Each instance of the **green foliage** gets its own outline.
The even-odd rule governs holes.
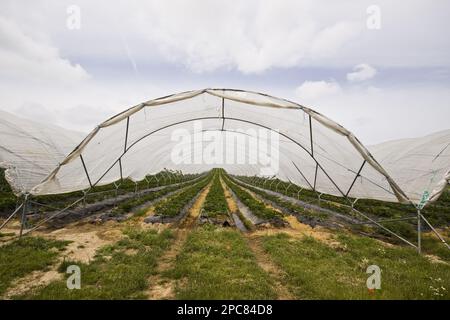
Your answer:
[[[314,218],[320,221],[324,221],[329,215],[326,213],[310,209],[307,209],[298,205],[296,205],[289,201],[283,199],[279,197],[268,193],[256,188],[246,185],[244,186],[238,182],[240,181],[232,180],[236,183],[241,186],[246,188],[265,199],[269,200],[278,205],[294,213],[300,214],[307,217]]]
[[[269,208],[264,204],[256,199],[246,191],[244,190],[225,176],[225,180],[227,184],[230,188],[236,195],[251,211],[254,215],[262,219],[271,219],[282,215],[276,211]]]
[[[55,210],[52,208],[61,209],[65,207],[83,196],[83,191],[78,191],[62,194],[38,196],[33,197],[35,201],[51,207],[37,207],[36,209],[42,212]],[[200,174],[191,174],[182,176],[172,176],[169,178],[168,174],[164,172],[160,172],[154,175],[147,175],[145,179],[137,181],[137,189],[139,190],[172,184],[179,182],[191,180],[197,178]],[[9,185],[4,178],[4,169],[0,169],[0,212],[4,211],[8,212],[15,209],[17,201],[17,197],[13,194]],[[86,203],[93,203],[115,197],[116,193],[116,189],[113,183],[105,185],[93,187],[87,195],[86,199]],[[134,192],[136,188],[136,183],[129,179],[115,182],[119,185],[118,193],[130,192]],[[127,211],[133,207],[128,207]]]
[[[157,191],[154,191],[144,195],[127,200],[121,203],[111,211],[114,215],[118,215],[126,213],[130,211],[134,208],[141,205],[151,201],[155,200],[162,197],[187,185],[192,182],[187,182],[180,185],[174,186],[169,186]],[[141,210],[140,212],[141,216],[143,213]]]
[[[178,215],[186,204],[196,196],[211,180],[211,174],[209,174],[207,178],[193,185],[187,189],[180,192],[159,203],[155,208],[155,215],[162,216],[170,217],[174,217]]]
[[[228,208],[223,189],[220,182],[220,177],[219,172],[215,171],[213,180],[212,185],[205,200],[203,207],[205,215],[209,217],[214,217],[223,215],[227,215]]]
[[[356,215],[349,209],[349,201],[344,198],[325,194],[321,195],[321,199],[327,201],[318,201],[318,195],[314,191],[305,189],[293,184],[278,179],[270,180],[264,180],[264,178],[241,176],[238,178],[248,183],[292,197],[297,198],[297,192],[301,190],[300,194],[300,200],[326,208],[335,212],[350,215]],[[368,199],[359,199],[354,206],[359,211],[381,219],[392,219],[408,217],[416,215],[416,209],[411,205]],[[429,204],[422,210],[422,214],[435,226],[448,226],[450,223],[450,188],[446,188],[438,201]],[[415,220],[410,221],[383,223],[386,227],[410,240],[415,240],[417,237],[416,231],[417,226]],[[378,228],[371,231],[390,238],[393,242],[397,242],[397,239],[389,233]],[[350,198],[350,201],[355,200]]]

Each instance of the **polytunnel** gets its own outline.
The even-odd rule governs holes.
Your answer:
[[[316,192],[320,196],[326,194],[345,198],[354,213],[421,251],[421,220],[425,222],[446,246],[450,247],[422,214],[421,210],[426,204],[436,200],[446,187],[450,178],[450,131],[443,131],[421,138],[393,141],[370,147],[373,154],[347,129],[318,112],[299,104],[260,93],[233,89],[204,89],[175,94],[147,101],[130,108],[108,119],[99,125],[82,140],[79,133],[52,126],[46,126],[3,113],[0,122],[0,167],[5,168],[5,176],[17,196],[24,195],[24,201],[3,223],[0,229],[20,210],[22,210],[21,235],[23,230],[29,196],[60,194],[83,190],[84,196],[36,224],[28,233],[50,220],[80,203],[94,187],[115,183],[124,179],[130,179],[136,182],[159,172],[203,173],[219,166],[234,176],[261,176],[267,179],[277,178]],[[413,204],[417,209],[417,216],[397,219],[417,219],[418,243],[414,244],[382,225],[386,220],[377,220],[355,209],[353,205],[359,198]]]
[[[446,138],[436,139],[431,143],[417,145],[427,146],[418,151],[428,152],[428,157],[417,158],[416,153],[403,154],[401,166],[389,166],[395,171],[388,171],[349,130],[314,110],[293,102],[259,93],[232,89],[205,89],[180,93],[147,101],[130,108],[101,123],[90,133],[65,157],[45,147],[52,161],[36,157],[34,148],[42,148],[42,144],[35,143],[35,137],[28,137],[26,141],[31,161],[2,161],[7,169],[7,179],[17,193],[30,193],[34,195],[56,194],[88,189],[94,186],[108,184],[121,179],[141,180],[148,174],[158,172],[166,168],[191,173],[202,172],[214,167],[222,167],[232,174],[276,177],[318,192],[342,197],[375,199],[385,201],[419,204],[427,193],[427,199],[435,200],[445,187],[449,178],[449,158],[450,148],[445,148]],[[195,161],[207,148],[203,142],[185,138],[194,135],[197,131],[213,136],[219,136],[229,145],[237,134],[258,142],[252,146],[266,145],[255,152],[251,150],[237,150],[236,153],[243,152],[248,159],[244,163]],[[174,161],[174,149],[182,147],[181,138],[189,151]],[[270,170],[265,170],[268,165],[251,158],[264,158],[264,156],[277,162]],[[57,144],[66,146],[61,150],[67,150],[67,142],[58,134],[48,138],[58,140]],[[419,173],[411,167],[417,164],[425,169]],[[43,170],[37,166],[40,162],[47,164]],[[384,158],[383,148],[378,148],[378,153]],[[55,167],[49,171],[49,163]],[[264,139],[269,140],[267,144],[262,143]],[[231,151],[225,146],[225,153]],[[28,175],[32,168],[34,175]],[[22,158],[26,158],[27,154],[22,153]],[[5,158],[3,149],[1,156]]]

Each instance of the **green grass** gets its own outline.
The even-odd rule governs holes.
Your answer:
[[[238,231],[207,225],[203,225],[190,234],[180,254],[177,258],[175,268],[167,272],[167,276],[180,280],[176,288],[176,298],[181,299],[274,299],[276,295],[272,288],[268,275],[257,264],[255,258]]]
[[[385,247],[373,239],[339,234],[336,239],[341,243],[335,248],[309,237],[297,241],[284,234],[279,234],[275,236],[267,236],[263,238],[263,246],[273,259],[287,274],[284,280],[298,298],[305,299],[450,299],[450,265],[441,263],[432,263],[425,257],[420,255],[413,249],[401,247]],[[366,286],[366,268],[373,264],[377,265],[382,269],[381,284],[381,289],[370,294]]]
[[[49,240],[38,237],[25,237],[0,247],[0,295],[3,294],[13,281],[27,275],[33,271],[40,270],[44,270],[55,262],[60,250],[62,250],[69,243],[65,241],[59,241]]]
[[[126,237],[114,244],[103,247],[97,253],[93,261],[88,264],[71,261],[64,261],[59,268],[59,272],[65,273],[67,266],[74,264],[79,266],[81,270],[81,289],[68,290],[66,286],[66,279],[55,282],[16,298],[21,299],[140,299],[145,298],[144,291],[149,287],[148,278],[154,271],[158,258],[170,245],[173,239],[172,231],[166,230],[159,233],[154,230],[140,230],[130,229],[125,231]]]

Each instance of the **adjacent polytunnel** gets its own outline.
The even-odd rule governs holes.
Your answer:
[[[430,162],[427,158],[428,169],[421,172],[421,179],[416,180],[412,189],[408,181],[415,178],[416,171],[390,166],[391,170],[387,170],[352,133],[337,123],[307,107],[285,100],[258,93],[231,89],[205,89],[176,94],[144,102],[112,117],[99,125],[75,148],[64,158],[53,161],[54,168],[50,173],[47,166],[44,170],[36,169],[38,179],[33,180],[34,185],[18,183],[27,173],[21,169],[24,164],[13,159],[8,165],[3,166],[16,171],[16,175],[8,174],[9,182],[23,193],[28,192],[35,195],[55,194],[87,189],[93,186],[106,184],[125,178],[140,180],[148,174],[159,172],[165,168],[187,172],[202,172],[214,167],[224,167],[230,174],[274,176],[318,192],[344,197],[377,199],[387,201],[420,203],[425,191],[429,190],[429,198],[434,200],[446,185],[448,178],[449,148],[439,151],[442,146],[442,140],[432,148],[424,149],[438,159]],[[256,151],[238,145],[235,151],[248,158],[244,163],[229,161],[222,156],[222,164],[211,161],[196,161],[207,153],[213,154],[207,144],[194,138],[198,131],[223,140],[225,153],[234,148],[234,139],[241,135],[258,147]],[[178,153],[173,151],[187,145],[188,152]],[[275,165],[269,161],[264,163],[261,159],[275,159]],[[271,140],[268,144],[263,143],[264,139]]]

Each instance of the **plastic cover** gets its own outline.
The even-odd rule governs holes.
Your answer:
[[[158,172],[166,168],[195,173],[221,166],[231,174],[270,176],[259,159],[269,156],[277,159],[277,169],[273,175],[321,193],[360,198],[419,203],[425,190],[430,190],[430,199],[434,200],[442,191],[449,178],[449,160],[450,148],[444,148],[445,143],[449,143],[448,134],[433,136],[409,149],[412,141],[404,141],[402,145],[404,152],[396,153],[398,147],[393,144],[374,146],[375,159],[354,135],[342,126],[313,110],[289,101],[254,92],[226,89],[207,89],[177,94],[145,102],[129,109],[105,121],[90,133],[70,154],[66,153],[68,147],[73,140],[55,132],[55,136],[45,136],[48,140],[58,139],[48,151],[55,155],[42,161],[46,163],[42,170],[36,167],[41,158],[34,156],[34,149],[27,155],[22,152],[27,161],[22,161],[18,158],[5,158],[3,149],[5,132],[1,131],[0,159],[17,173],[11,174],[8,169],[8,181],[22,192],[30,192],[37,195],[62,193],[89,188],[93,185],[104,185],[123,178],[139,180],[150,174]],[[220,164],[190,161],[173,162],[173,151],[181,142],[173,139],[173,133],[177,130],[193,137],[200,122],[201,132],[222,138],[227,154],[235,145],[233,141],[240,134],[245,135],[248,141],[254,140],[257,146],[265,139],[272,139],[274,132],[278,138],[276,146],[270,143],[254,152],[238,144],[236,153],[242,153],[251,160],[240,164],[224,162]],[[208,145],[192,137],[188,157],[192,160],[208,151]],[[29,128],[29,138],[23,140],[28,147],[42,148],[41,144],[33,145],[33,134],[38,141],[43,137],[41,132]],[[7,132],[13,140],[16,133]],[[418,158],[417,153],[428,154]],[[33,168],[28,167],[30,162],[35,163]],[[29,178],[30,171],[37,175]],[[23,139],[15,139],[17,145]],[[64,158],[61,154],[69,154]]]

